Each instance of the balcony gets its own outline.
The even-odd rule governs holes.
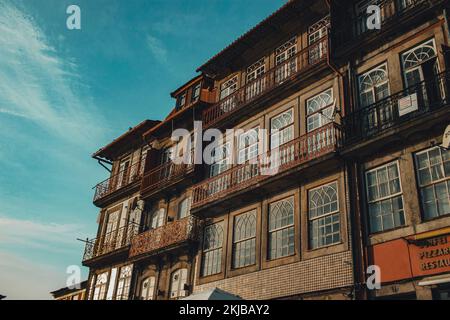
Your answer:
[[[277,149],[270,152],[264,155],[260,155],[256,160],[235,166],[219,175],[208,179],[193,187],[193,210],[194,210],[211,203],[229,198],[231,195],[245,190],[250,195],[249,189],[264,183],[272,178],[276,178],[289,171],[294,168],[298,167],[311,161],[316,160],[328,154],[333,154],[341,144],[341,130],[339,125],[335,123],[329,123],[323,127],[315,130],[281,146]]]
[[[358,14],[352,19],[348,19],[348,15],[347,11],[336,12],[337,18],[342,20],[334,22],[333,38],[336,44],[334,52],[338,56],[347,52],[352,52],[357,45],[372,43],[377,46],[380,46],[380,39],[389,39],[388,34],[393,33],[402,34],[419,25],[421,17],[425,17],[430,10],[437,7],[446,1],[441,0],[382,0],[378,1],[372,1],[380,7],[380,29],[369,29],[367,23],[371,15],[367,14],[365,11]],[[358,1],[348,3],[353,7]],[[341,6],[346,10],[349,6]],[[413,20],[414,24],[410,24]]]
[[[288,83],[293,79],[304,73],[323,62],[328,60],[328,36],[325,36],[313,44],[307,47],[275,67],[271,69],[258,78],[246,84],[236,91],[204,111],[203,114],[203,126],[210,127],[242,109],[266,94]]]
[[[120,172],[101,182],[95,186],[95,192],[93,201],[95,205],[100,205],[104,202],[119,190],[126,190],[138,186],[137,182],[141,182],[143,168],[139,162],[135,164],[130,166]]]
[[[138,234],[139,229],[139,225],[131,222],[129,225],[107,233],[96,239],[88,239],[86,242],[85,249],[82,261],[83,261],[83,265],[92,265],[94,262],[103,258],[120,255],[127,251],[131,243],[131,239]]]
[[[163,191],[172,186],[173,186],[186,179],[186,176],[193,172],[195,167],[194,163],[184,164],[176,164],[170,161],[157,167],[144,174],[142,181],[141,188],[141,197],[147,198],[152,195],[158,192]]]
[[[147,231],[133,237],[129,256],[132,258],[139,258],[152,256],[162,252],[166,252],[172,249],[179,247],[192,241],[196,241],[198,236],[198,228],[199,226],[198,221],[195,217],[192,216],[171,222],[161,227]]]
[[[345,128],[345,143],[347,147],[353,144],[359,144],[365,141],[373,140],[377,137],[384,140],[379,143],[387,144],[386,135],[390,133],[398,138],[405,138],[399,134],[403,128],[408,129],[410,135],[414,132],[420,130],[431,130],[434,124],[448,122],[449,116],[450,72],[445,72],[425,80],[364,108],[358,110],[346,116],[343,120]]]

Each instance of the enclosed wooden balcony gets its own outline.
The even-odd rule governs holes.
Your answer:
[[[147,231],[133,237],[129,257],[132,259],[138,259],[152,256],[175,249],[196,240],[198,236],[198,226],[199,228],[198,220],[192,216],[171,222],[161,227]]]
[[[208,179],[200,183],[193,187],[193,211],[201,210],[203,206],[216,202],[227,202],[228,206],[232,203],[238,203],[230,200],[232,196],[240,192],[244,191],[249,195],[258,193],[250,190],[260,187],[265,183],[272,182],[292,170],[294,170],[302,165],[318,160],[322,157],[334,154],[341,144],[341,130],[339,125],[335,123],[330,123],[323,127],[315,130],[281,146],[279,148],[258,157],[243,164],[237,165],[219,175]]]
[[[139,224],[131,223],[128,225],[107,233],[95,239],[87,239],[86,242],[82,261],[84,266],[91,266],[106,260],[104,259],[109,259],[113,260],[122,257],[126,257],[133,237],[139,233]]]
[[[125,169],[105,180],[101,182],[94,187],[95,189],[94,199],[93,200],[94,204],[100,206],[106,202],[109,198],[113,198],[115,194],[120,194],[120,191],[126,191],[130,189],[135,189],[139,187],[141,180],[142,176],[143,166],[141,163],[136,163],[136,164],[129,166]]]
[[[257,79],[247,83],[239,89],[210,107],[203,112],[203,126],[210,127],[243,109],[250,104],[271,93],[275,90],[292,82],[292,80],[297,79],[315,67],[322,64],[328,60],[328,55],[329,41],[328,36],[325,36],[313,44],[307,47],[275,67],[269,70]]]
[[[370,145],[376,141],[387,147],[389,143],[394,143],[415,135],[420,136],[420,131],[429,133],[433,130],[437,130],[437,134],[443,134],[442,128],[448,125],[450,117],[450,73],[449,71],[431,77],[366,107],[357,110],[345,116],[343,120],[345,131],[345,140],[346,150],[359,150],[363,145],[367,145],[370,151]]]

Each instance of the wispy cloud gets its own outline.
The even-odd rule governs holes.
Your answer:
[[[83,144],[92,142],[93,138],[101,135],[102,119],[96,112],[96,108],[88,92],[89,88],[82,82],[78,72],[76,62],[61,58],[39,27],[32,18],[11,3],[1,2],[0,7],[0,105],[0,116],[10,116],[24,118],[32,121],[52,134],[72,143]]]
[[[76,242],[76,238],[83,234],[83,230],[82,226],[69,224],[43,223],[36,221],[16,219],[0,216],[0,243],[4,246],[13,246],[15,247],[22,246],[26,248],[32,248],[52,252],[70,252],[70,249],[79,246]]]
[[[168,52],[164,45],[164,43],[159,39],[151,35],[147,35],[147,39],[146,39],[149,50],[157,61],[163,64],[166,64],[168,60]]]

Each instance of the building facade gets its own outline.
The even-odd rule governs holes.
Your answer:
[[[199,75],[172,93],[177,105],[162,122],[146,120],[94,154],[94,158],[106,167],[112,166],[110,178],[96,186],[94,204],[100,208],[97,239],[87,241],[83,263],[90,271],[87,299],[177,299],[217,288],[245,299],[443,299],[449,297],[450,269],[450,152],[441,146],[443,133],[450,120],[448,74],[449,30],[447,16],[448,1],[395,0],[379,1],[332,1],[292,0],[198,68]],[[370,266],[378,266],[382,288],[372,290],[367,284]],[[184,137],[175,142],[172,137],[176,129],[185,131]],[[366,9],[373,4],[377,5],[379,16]],[[224,134],[212,140],[208,129]]]

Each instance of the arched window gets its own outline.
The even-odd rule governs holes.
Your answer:
[[[295,243],[294,238],[295,231],[294,230],[294,199],[292,196],[291,198],[282,200],[271,204],[269,207],[269,247],[268,258],[272,260],[292,255],[294,254]]]
[[[105,300],[106,297],[108,280],[109,272],[104,272],[104,273],[97,275],[94,290],[93,300]]]
[[[271,119],[271,135],[270,146],[272,150],[294,139],[294,122],[293,109],[291,109],[278,115]]]
[[[233,251],[233,268],[241,268],[247,266],[254,265],[256,261],[256,210],[235,217],[234,224]]]
[[[389,96],[390,95],[389,84],[389,78],[388,74],[387,65],[383,64],[359,76],[359,83],[360,103],[362,108],[366,107]]]
[[[220,273],[221,271],[222,257],[223,235],[223,230],[222,223],[217,223],[205,227],[204,234],[203,248],[202,261],[202,265],[201,272],[202,276],[208,276]]]
[[[310,247],[313,249],[334,244],[340,242],[340,219],[337,188],[337,182],[335,182],[309,191],[308,195],[309,201],[309,227]]]
[[[153,300],[154,298],[155,293],[156,277],[152,276],[147,278],[146,278],[142,281],[141,286],[141,299],[144,300]]]
[[[191,205],[192,199],[191,197],[187,197],[180,202],[178,209],[178,219],[182,219],[188,217],[190,214]]]
[[[120,269],[119,279],[118,282],[117,287],[116,300],[128,300],[129,296],[130,288],[132,273],[132,269],[133,269],[132,265],[128,265],[121,268]]]
[[[150,225],[151,229],[155,229],[160,227],[164,225],[165,223],[165,209],[163,208],[159,208],[154,211],[151,216],[151,223]]]
[[[323,126],[329,123],[332,119],[334,110],[333,105],[334,100],[333,97],[333,92],[332,88],[331,88],[307,100],[306,104],[307,108],[307,131],[310,132]]]
[[[170,287],[170,296],[169,294],[170,299],[176,299],[181,297],[185,297],[187,295],[187,291],[185,290],[185,286],[187,283],[187,275],[188,273],[186,268],[182,268],[177,270],[173,272],[171,276]]]
[[[404,73],[406,87],[414,86],[430,77],[432,77],[439,72],[438,68],[437,59],[436,60],[437,54],[434,39],[431,39],[402,54],[402,62]]]

